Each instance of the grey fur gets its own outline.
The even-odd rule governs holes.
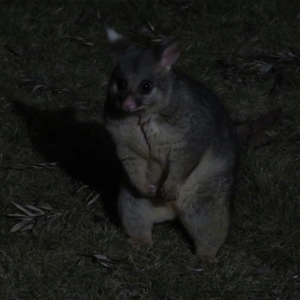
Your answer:
[[[217,252],[227,237],[230,221],[229,200],[234,179],[235,153],[235,139],[230,119],[216,96],[199,82],[173,67],[179,55],[180,44],[178,40],[164,42],[158,47],[151,49],[135,46],[129,46],[121,36],[119,40],[114,39],[111,43],[111,51],[117,65],[111,77],[105,111],[106,127],[112,135],[117,147],[118,155],[128,176],[124,182],[119,198],[119,211],[125,230],[134,244],[150,245],[152,241],[152,229],[154,224],[178,217],[196,243],[196,256],[203,261],[215,262]]]

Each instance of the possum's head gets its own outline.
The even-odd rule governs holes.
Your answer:
[[[179,56],[181,43],[176,39],[168,41],[164,41],[152,49],[145,48],[140,46],[129,45],[123,37],[112,29],[107,29],[107,32],[111,48],[110,53],[116,65],[110,81],[106,108],[112,111],[133,114],[145,114],[158,111],[168,104],[169,91],[172,84],[169,73],[172,65],[176,62]]]

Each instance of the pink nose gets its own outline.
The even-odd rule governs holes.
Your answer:
[[[126,111],[132,111],[136,109],[136,104],[133,97],[131,96],[127,96],[123,102],[122,104],[122,108]]]

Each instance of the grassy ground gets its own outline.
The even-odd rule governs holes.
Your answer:
[[[0,119],[0,231],[0,299],[271,299],[300,299],[300,216],[300,156],[300,94],[299,90],[300,42],[300,5],[295,1],[230,1],[215,0],[209,1],[79,1],[75,4],[67,1],[55,1],[48,5],[45,1],[11,1],[0,3]],[[175,222],[156,226],[154,232],[154,246],[141,252],[134,251],[129,245],[114,213],[115,202],[119,180],[119,165],[115,157],[111,141],[104,130],[101,117],[107,82],[112,66],[107,54],[107,44],[103,26],[106,22],[136,42],[144,41],[147,35],[156,40],[164,36],[184,36],[184,50],[178,65],[213,89],[221,98],[235,122],[247,131],[252,123],[253,132],[241,135],[249,140],[241,144],[239,167],[232,218],[232,233],[220,253],[218,265],[200,268],[194,260],[190,241]],[[282,108],[277,121],[273,111]],[[271,112],[270,117],[264,117],[261,124],[259,117]]]

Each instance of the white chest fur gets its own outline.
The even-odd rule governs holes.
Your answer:
[[[112,134],[117,145],[125,145],[138,155],[146,159],[154,159],[158,161],[166,161],[167,158],[172,149],[182,138],[182,134],[175,132],[173,126],[171,126],[163,119],[158,114],[141,118],[137,117],[132,117],[122,121],[112,122],[107,128]]]

